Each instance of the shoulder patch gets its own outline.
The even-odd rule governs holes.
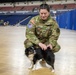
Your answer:
[[[33,19],[29,21],[32,22],[30,23],[35,24],[35,21]]]
[[[30,23],[28,24],[27,25],[28,28],[32,28],[34,26]]]

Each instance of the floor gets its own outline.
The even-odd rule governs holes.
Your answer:
[[[23,45],[25,38],[26,40],[25,36],[25,32],[26,28],[24,25],[24,27],[18,26],[20,27],[12,26],[8,26],[2,27],[1,25],[0,30],[0,75],[28,75],[29,73],[28,67],[29,67],[30,62],[28,58],[24,55],[24,43]],[[58,42],[61,46],[61,50],[59,52],[55,53],[56,57],[55,64],[55,71],[56,75],[76,75],[76,31],[72,30],[61,29],[61,34],[59,38]]]

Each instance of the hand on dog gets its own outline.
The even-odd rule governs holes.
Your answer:
[[[46,46],[45,44],[41,43],[39,43],[39,47],[40,46],[42,50],[47,50],[47,49],[49,46],[51,50],[52,49],[52,45],[50,44]]]
[[[50,44],[46,46],[48,47],[46,48],[50,47],[50,49],[52,49],[52,45]]]
[[[47,48],[47,46],[45,44],[41,43],[39,43],[39,47],[40,46],[42,50],[46,50]]]

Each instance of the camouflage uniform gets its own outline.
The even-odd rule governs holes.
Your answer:
[[[57,42],[58,38],[60,34],[60,30],[58,26],[58,25],[55,20],[51,18],[51,17],[50,15],[46,21],[43,21],[42,18],[41,20],[39,15],[34,17],[30,20],[34,20],[34,23],[29,22],[26,28],[26,38],[27,38],[24,43],[25,47],[26,48],[27,48],[33,45],[37,45],[35,46],[38,47],[38,45],[40,42],[46,44],[46,45],[51,44],[53,48],[52,50],[55,52],[59,51],[60,49],[60,47],[58,43]]]

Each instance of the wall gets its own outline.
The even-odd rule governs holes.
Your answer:
[[[60,28],[64,28],[69,29],[76,30],[76,9],[74,10],[68,11],[64,13],[57,16],[56,19],[58,23]]]

